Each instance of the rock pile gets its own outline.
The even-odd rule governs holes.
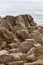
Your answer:
[[[15,17],[13,16],[7,16],[3,18],[0,17],[0,65],[43,65],[43,27],[41,26],[37,26],[37,25],[34,21],[32,16],[30,15],[24,14],[26,15],[20,15]]]

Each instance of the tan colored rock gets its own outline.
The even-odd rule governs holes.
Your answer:
[[[42,46],[43,44],[43,26],[38,26],[38,30],[42,35]]]
[[[18,44],[16,43],[12,43],[7,45],[11,48],[17,48],[18,46]]]
[[[1,47],[0,45],[0,49],[1,51]]]
[[[4,65],[5,64],[0,64],[0,65]]]
[[[12,53],[7,55],[12,55],[14,57],[15,61],[17,61],[25,59],[26,54],[22,53],[18,52],[20,53]]]
[[[43,65],[43,60],[37,60],[37,61],[30,63],[24,63],[24,65]]]
[[[3,41],[2,40],[1,38],[0,41],[0,51],[1,49],[1,45]]]
[[[12,29],[13,29],[11,24],[6,20],[5,19],[1,19],[0,22],[0,24],[1,22],[0,27],[4,27],[10,31],[12,31]]]
[[[31,26],[36,26],[38,24],[34,23],[34,21],[31,15],[27,15],[28,17],[29,22]]]
[[[12,56],[14,55],[4,54],[2,55],[0,55],[0,62],[2,63],[6,63],[10,62],[15,61],[14,57]],[[3,51],[3,53],[4,53],[4,52]]]
[[[3,19],[9,22],[7,23],[10,23],[13,27],[16,23],[15,22],[15,17],[11,16],[8,16],[8,15]]]
[[[43,60],[37,60],[37,61],[32,63],[36,64],[40,65],[38,64],[43,65]]]
[[[8,51],[6,50],[1,50],[0,53],[0,55],[8,54]]]
[[[23,20],[24,18],[24,23],[27,28],[31,27],[30,26],[30,22],[29,24],[30,19],[33,19],[31,18],[33,17],[29,18],[28,19],[28,15],[24,14],[26,15],[22,15]],[[30,14],[29,16],[30,17]]]
[[[32,16],[30,15],[24,14],[26,15],[20,15],[15,17],[13,16],[7,16],[3,18],[0,18],[0,50],[1,50],[3,51],[0,51],[0,63],[1,61],[0,65],[2,63],[6,65],[25,65],[21,63],[21,59],[22,61],[26,59],[31,61],[32,62],[27,64],[26,62],[27,65],[40,65],[40,63],[34,62],[32,61],[36,61],[38,59],[38,55],[39,57],[42,53],[43,55],[43,27],[41,26],[37,26],[37,25],[34,21]],[[7,49],[5,50],[2,49]]]
[[[2,50],[3,49],[6,48],[7,44],[7,42],[3,41],[1,45]]]
[[[0,20],[0,27],[3,27],[3,22],[1,21],[3,21],[1,17]]]
[[[19,39],[24,40],[27,38],[29,38],[29,34],[27,30],[21,29],[23,30],[20,30],[16,31],[16,34]]]
[[[13,28],[11,24],[6,20],[5,20],[3,24],[5,28],[9,30],[9,31],[13,31]]]
[[[30,55],[34,54],[36,57],[37,57],[43,53],[43,47],[33,47],[27,52],[27,56]]]
[[[11,42],[14,43],[15,43],[19,46],[21,44],[21,40],[16,37],[17,38],[13,38],[15,39]]]
[[[43,37],[42,39],[42,46],[43,44]]]
[[[43,54],[43,46],[37,50],[37,55],[39,55]]]
[[[30,51],[31,46],[32,48],[35,43],[34,39],[26,39],[25,41],[21,43],[19,47],[20,51],[26,53],[29,49]]]
[[[36,56],[33,54],[29,55],[27,55],[25,59],[29,60],[27,61],[33,62],[37,60]]]
[[[37,30],[34,30],[31,34],[31,38],[32,38],[38,43],[42,44],[42,37],[41,33]]]
[[[38,49],[42,48],[42,45],[38,43],[33,45],[35,46],[33,47],[40,48]]]
[[[15,37],[13,33],[9,31],[5,28],[0,28],[0,36],[2,39],[3,40],[7,42],[8,43],[12,42],[14,38]]]
[[[38,26],[38,30],[43,36],[43,26]]]
[[[27,15],[21,15],[17,17],[16,20],[17,22],[16,23],[18,26],[18,23],[21,24],[22,27],[26,29],[26,28],[30,27],[30,25],[28,21]],[[27,23],[26,24],[26,22],[27,22]],[[23,25],[22,26],[22,24],[23,24]],[[21,25],[19,25],[19,26],[20,26]]]
[[[27,28],[29,28],[31,26],[36,26],[36,22],[35,24],[33,18],[31,15],[24,14],[26,15],[21,15],[16,17],[16,21],[19,21],[24,23]]]
[[[23,29],[27,29],[24,23],[23,21],[22,23],[22,20],[20,18],[16,20],[16,24],[18,28],[18,30]],[[19,21],[19,19],[20,19],[20,20]],[[17,30],[17,29],[16,28],[16,30]]]
[[[36,54],[37,50],[37,48],[33,47],[27,52],[27,56],[32,54]]]
[[[3,41],[2,38],[0,38],[0,47]]]
[[[41,53],[41,54],[37,56],[38,60],[43,60],[43,53]]]
[[[32,31],[37,30],[38,27],[36,26],[32,26],[28,28],[28,32],[31,34]]]
[[[15,62],[11,62],[7,65],[24,65],[23,61],[17,61]]]
[[[7,51],[10,53],[20,53],[21,52],[18,48],[14,48]]]

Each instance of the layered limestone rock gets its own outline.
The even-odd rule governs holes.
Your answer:
[[[7,15],[6,17],[2,18],[0,16],[0,65],[43,65],[43,26],[37,26],[37,25],[34,21],[33,17],[30,15],[24,14],[26,15],[21,15],[17,16],[13,17],[15,16],[9,16]]]

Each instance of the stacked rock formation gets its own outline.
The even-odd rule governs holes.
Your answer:
[[[37,25],[34,21],[32,16],[30,15],[24,14],[26,15],[20,15],[15,17],[13,16],[7,16],[3,18],[0,17],[0,65],[43,65],[43,27],[41,26],[37,26]]]

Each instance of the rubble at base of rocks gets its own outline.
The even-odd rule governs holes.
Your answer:
[[[24,15],[20,15],[15,17],[13,16],[7,16],[3,18],[0,17],[0,65],[43,65],[43,26],[37,26],[37,23],[35,23],[33,17],[30,15],[26,14]]]

